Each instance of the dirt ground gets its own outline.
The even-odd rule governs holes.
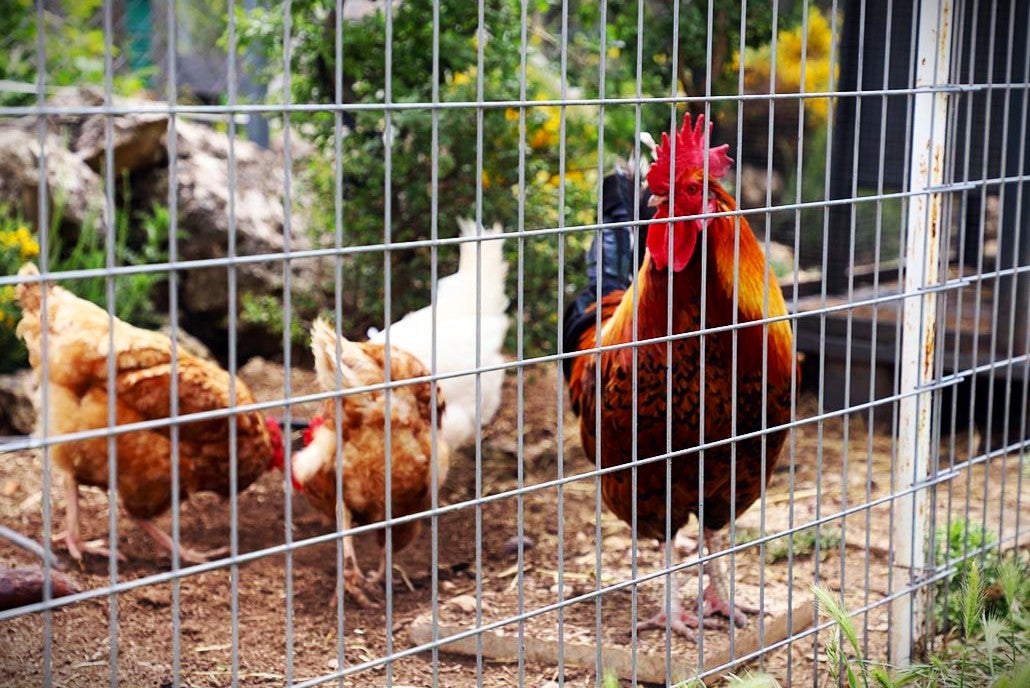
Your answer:
[[[484,433],[478,477],[475,448],[457,453],[440,503],[458,506],[481,495],[502,495],[479,506],[467,505],[438,517],[438,589],[431,584],[431,529],[398,557],[390,605],[381,595],[377,608],[360,609],[347,602],[344,623],[344,667],[366,663],[412,647],[411,626],[431,622],[434,609],[441,624],[466,629],[516,616],[597,590],[632,577],[630,528],[598,506],[594,477],[527,492],[519,498],[517,383],[509,374],[501,414]],[[783,542],[749,546],[731,556],[737,602],[762,607],[770,620],[811,598],[813,582],[843,591],[846,605],[861,612],[856,621],[870,658],[885,658],[888,626],[886,596],[905,579],[891,580],[889,564],[891,437],[869,432],[860,418],[799,425],[763,501],[737,520],[737,544],[823,518],[822,535],[845,534],[840,543],[824,547],[820,557],[804,554],[762,565]],[[179,580],[178,667],[173,644],[173,583],[162,582],[72,604],[49,615],[31,614],[0,621],[0,686],[42,686],[47,627],[50,633],[54,685],[72,688],[108,684],[111,649],[110,605],[116,598],[118,682],[127,686],[171,686],[175,670],[182,686],[230,686],[232,674],[230,568],[224,567]],[[248,686],[272,686],[324,676],[337,670],[336,545],[332,541],[260,558],[238,566],[239,683]],[[347,686],[549,686],[563,675],[568,686],[595,686],[596,668],[549,663],[482,662],[441,651],[406,656],[346,677]],[[525,618],[521,629],[527,638],[630,649],[633,605],[642,619],[657,610],[663,596],[660,577],[551,611]],[[956,473],[936,490],[937,523],[966,514],[1005,536],[1030,525],[1030,500],[1017,456]],[[549,366],[526,370],[522,443],[526,486],[559,478],[557,456],[564,456],[563,475],[571,476],[592,469],[579,447],[577,423],[566,411],[559,426],[556,368]],[[40,458],[32,452],[9,453],[0,460],[0,522],[38,539],[42,530]],[[241,553],[278,546],[287,538],[282,474],[270,473],[239,497]],[[785,685],[826,685],[825,630],[764,653],[746,667],[769,671]],[[203,494],[182,505],[181,536],[191,546],[208,549],[229,543],[229,504]],[[170,562],[124,514],[119,523],[118,547],[129,559],[118,567],[118,581],[129,581],[168,571]],[[242,372],[260,400],[281,397],[282,368],[256,360]],[[90,488],[81,499],[86,537],[106,535],[107,497]],[[328,531],[321,518],[298,496],[293,499],[292,538],[296,542]],[[110,583],[108,560],[93,558],[65,570],[86,591]],[[705,658],[727,647],[730,633],[724,621],[706,622],[703,643]],[[667,639],[662,631],[637,635],[635,649],[641,656],[665,656]],[[649,575],[662,562],[655,542],[638,542],[638,575]],[[675,636],[668,645],[676,662],[696,663],[699,643]],[[37,563],[15,547],[0,543],[0,566],[25,566]],[[358,554],[367,569],[374,564],[375,546],[371,535],[358,540]],[[522,502],[525,554],[521,575],[517,563],[517,517]],[[295,392],[313,391],[311,374],[295,370],[292,381]],[[681,576],[686,600],[697,592],[696,567]],[[815,399],[805,395],[798,401],[800,419],[816,413]],[[63,524],[63,500],[54,489],[55,527]],[[519,633],[519,622],[511,620],[497,632],[507,639]],[[956,445],[968,456],[970,438],[958,436]],[[883,500],[840,519],[840,511]],[[292,601],[287,598],[288,570],[292,571]],[[305,418],[312,408],[295,408]],[[168,515],[158,522],[169,529]],[[601,543],[596,538],[599,512]]]

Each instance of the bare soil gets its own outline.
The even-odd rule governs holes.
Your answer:
[[[560,396],[556,368],[549,366],[525,370],[520,422],[517,379],[509,373],[500,415],[483,434],[481,448],[458,452],[440,503],[453,506],[408,549],[396,555],[390,603],[380,594],[376,608],[360,609],[346,600],[343,622],[344,668],[374,661],[409,648],[411,624],[433,622],[470,629],[478,623],[502,621],[599,589],[632,578],[633,538],[628,527],[598,506],[596,478],[588,476],[557,487],[546,482],[592,470],[579,445],[577,424]],[[72,687],[108,685],[114,646],[120,686],[171,686],[174,682],[195,687],[231,685],[233,613],[238,611],[239,685],[270,686],[320,677],[337,671],[336,543],[327,541],[229,566],[77,602],[47,614],[25,614],[0,622],[0,686],[42,686],[47,648],[54,685]],[[799,424],[764,499],[737,520],[735,538],[742,549],[724,558],[733,569],[735,599],[776,616],[810,597],[815,582],[843,592],[870,658],[886,657],[889,593],[908,582],[908,573],[890,569],[892,440],[855,418]],[[652,656],[670,651],[677,662],[696,662],[700,643],[653,630],[631,637],[633,610],[643,619],[656,611],[662,600],[661,577],[523,619],[521,631],[532,638],[624,648]],[[596,668],[558,667],[557,661],[523,665],[461,657],[443,651],[405,656],[347,676],[345,686],[546,686],[563,676],[566,686],[595,686]],[[930,504],[939,526],[963,515],[1005,537],[1025,531],[1030,520],[1030,500],[1017,456],[959,470],[939,485]],[[289,519],[282,474],[269,473],[238,498],[240,553],[271,549],[287,540],[302,541],[332,530],[301,496],[293,497]],[[0,522],[33,537],[42,537],[42,462],[37,452],[17,452],[0,459]],[[746,667],[769,671],[785,685],[825,685],[825,629],[762,654]],[[198,495],[181,505],[181,541],[196,548],[214,548],[230,542],[230,505],[210,495]],[[118,548],[129,560],[116,568],[119,583],[168,572],[171,562],[124,513],[119,521]],[[743,543],[820,520],[822,534],[844,533],[842,543],[773,562],[767,561],[778,544]],[[259,360],[241,371],[259,399],[282,398],[282,368]],[[88,488],[81,499],[86,537],[107,536],[107,494]],[[65,572],[84,590],[104,589],[112,579],[107,559],[88,558],[80,568],[70,561]],[[724,621],[705,622],[703,655],[728,647],[731,633]],[[641,540],[637,545],[637,576],[649,576],[662,563],[656,543]],[[36,565],[31,555],[0,540],[0,567]],[[941,463],[965,461],[976,438],[958,436],[954,458],[946,441]],[[367,569],[376,562],[373,534],[358,538],[358,554]],[[291,379],[295,393],[314,391],[311,373],[297,370]],[[680,577],[688,602],[699,591],[695,567]],[[63,503],[56,481],[51,489],[56,531],[63,525]],[[809,418],[818,411],[813,397],[799,398],[798,418]],[[520,509],[525,553],[521,572],[517,564]],[[437,543],[437,585],[434,590],[431,573],[434,532]],[[497,633],[516,636],[521,624],[511,620]],[[238,574],[236,605],[231,594],[232,570]],[[312,407],[294,407],[294,415],[308,417]],[[518,494],[520,481],[532,490]],[[170,516],[158,521],[167,530]]]

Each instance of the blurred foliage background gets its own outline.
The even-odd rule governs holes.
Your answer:
[[[774,141],[766,135],[769,101],[734,102],[717,98],[742,92],[768,93],[774,79],[777,92],[826,90],[832,86],[833,21],[822,2],[748,3],[743,17],[738,0],[715,0],[678,4],[655,0],[609,0],[603,12],[596,3],[573,3],[566,17],[558,0],[492,0],[439,3],[435,20],[432,0],[394,2],[389,22],[380,3],[346,2],[344,21],[336,21],[336,0],[293,0],[288,18],[280,0],[264,0],[254,9],[236,1],[235,48],[244,76],[266,87],[260,102],[362,105],[361,109],[271,114],[273,141],[288,131],[297,151],[296,180],[312,192],[314,207],[304,209],[311,238],[318,246],[363,246],[457,236],[456,217],[480,217],[485,224],[501,223],[506,231],[574,228],[597,220],[599,178],[618,161],[632,160],[639,130],[657,138],[683,115],[686,104],[642,102],[638,99],[712,95],[713,101],[690,105],[695,113],[707,106],[717,123],[715,138],[730,143],[738,162],[773,167],[784,176],[790,202],[799,186],[805,201],[822,197],[828,100],[805,100],[805,165],[797,175],[797,103],[777,104]],[[524,356],[553,353],[562,305],[584,285],[584,255],[593,231],[537,234],[506,242],[513,315],[522,321]],[[456,246],[352,253],[343,257],[345,331],[360,339],[369,326],[381,327],[388,304],[392,320],[429,303],[433,253],[442,277],[457,268]],[[46,13],[47,79],[51,85],[103,82],[104,46],[99,0],[62,0]],[[0,79],[32,83],[36,78],[36,9],[31,0],[14,0],[14,8],[0,16]],[[230,50],[226,1],[178,0],[180,41],[192,50]],[[150,67],[135,69],[115,45],[116,93],[164,92]],[[302,342],[305,323],[330,301],[336,285],[326,282],[323,297],[297,299],[295,331]],[[272,294],[245,303],[243,318],[272,324],[281,296]],[[382,109],[378,104],[486,102],[484,107]],[[35,95],[4,93],[3,104],[31,104]],[[384,303],[383,271],[390,267],[391,303]],[[580,104],[603,96],[628,102]],[[515,352],[517,327],[510,328],[509,350]],[[342,27],[339,76],[336,28]],[[521,312],[516,288],[521,271],[523,294]],[[124,249],[146,252],[138,241]],[[775,49],[776,73],[769,73]]]

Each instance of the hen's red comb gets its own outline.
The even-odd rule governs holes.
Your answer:
[[[682,127],[676,135],[676,171],[691,169],[703,170],[707,134],[710,134],[713,124],[709,122],[706,131],[704,115],[699,115],[693,127],[689,111],[684,117]],[[670,185],[671,140],[667,132],[663,132],[661,144],[656,148],[655,161],[647,175],[648,186],[653,194],[663,196],[668,194]],[[708,172],[711,178],[721,178],[726,174],[734,161],[727,155],[728,143],[717,147],[708,148]]]

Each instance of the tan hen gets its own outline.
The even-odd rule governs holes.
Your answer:
[[[171,416],[172,344],[168,336],[133,326],[114,318],[105,310],[54,284],[46,290],[47,437],[108,428],[108,355],[113,341],[116,426],[161,419]],[[177,544],[150,520],[169,509],[172,496],[172,444],[169,426],[116,434],[117,488],[123,507],[161,546],[171,551]],[[229,419],[222,417],[179,425],[179,498],[201,491],[211,491],[225,497],[230,494]],[[108,487],[108,437],[96,438],[53,444],[51,457],[66,479],[66,531],[61,535],[73,557],[80,559],[83,552],[109,554],[103,541],[83,542],[79,534],[78,485]],[[222,368],[180,349],[177,353],[178,415],[228,408],[230,404],[230,375]],[[243,491],[282,456],[281,428],[276,422],[254,411],[237,414],[237,489]],[[42,282],[30,281],[17,285],[16,297],[24,313],[16,332],[27,346],[31,365],[41,385],[43,354]],[[179,547],[181,560],[198,564],[221,551],[201,552]],[[246,384],[236,380],[236,405],[252,404],[254,400]],[[25,264],[18,275],[39,276],[35,264]]]

